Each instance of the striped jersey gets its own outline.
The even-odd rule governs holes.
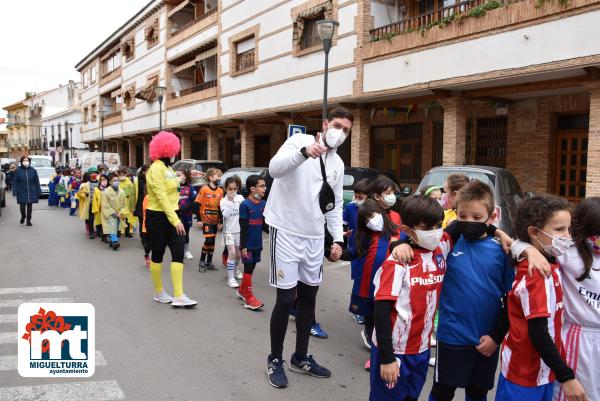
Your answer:
[[[385,262],[389,255],[389,249],[390,243],[400,238],[400,232],[398,228],[398,232],[393,235],[388,239],[380,232],[371,231],[367,253],[362,257],[353,260],[351,265],[353,284],[352,294],[365,298],[373,299],[374,288],[373,279],[378,268]],[[396,212],[388,210],[388,215],[393,223],[399,228],[401,224],[400,215]],[[350,253],[355,253],[351,245]]]
[[[502,346],[502,359],[501,368],[503,376],[512,383],[527,387],[534,387],[550,383],[555,380],[554,374],[544,362],[530,340],[527,320],[537,318],[547,318],[549,334],[553,340],[559,352],[564,356],[564,350],[561,335],[563,304],[563,292],[559,268],[555,262],[551,264],[551,277],[545,278],[536,272],[529,276],[528,271],[528,263],[525,259],[518,266],[513,287],[508,296],[508,309],[510,328]]]
[[[220,202],[224,195],[223,189],[219,187],[213,189],[208,185],[204,185],[199,192],[196,198],[195,202],[200,205],[200,209],[199,213],[201,220],[205,224],[219,225],[219,214]]]
[[[375,275],[375,301],[387,300],[396,302],[391,314],[392,332],[392,342],[395,354],[418,354],[429,349],[430,340],[435,315],[446,270],[446,258],[452,247],[452,240],[448,233],[444,233],[439,247],[432,251],[419,248],[414,249],[415,256],[411,264],[402,264],[389,257]],[[372,340],[377,345],[376,335],[374,331]]]

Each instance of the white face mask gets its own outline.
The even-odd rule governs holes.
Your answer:
[[[383,217],[381,214],[377,213],[371,217],[371,219],[367,222],[366,227],[373,231],[379,232],[383,231],[384,223]]]
[[[235,190],[228,190],[227,192],[227,196],[231,198],[235,197],[237,195],[237,191]]]
[[[186,178],[184,176],[180,176],[178,179],[179,182],[182,186],[185,182]]]
[[[571,238],[560,236],[553,236],[539,229],[537,230],[552,239],[551,245],[543,245],[538,239],[538,242],[546,253],[551,256],[556,257],[560,256],[566,253],[569,248],[573,246],[573,241]]]
[[[170,158],[170,162],[171,164],[175,162],[176,157],[174,156]]]
[[[361,206],[363,203],[364,205],[365,199],[359,199],[353,198],[353,202],[358,206]]]
[[[330,128],[327,132],[325,136],[325,143],[328,147],[333,148],[337,148],[343,144],[347,136],[342,129]]]
[[[385,204],[389,207],[391,207],[395,205],[396,201],[396,195],[394,194],[388,194],[382,197],[382,198]]]
[[[435,250],[440,245],[440,241],[442,237],[443,233],[443,229],[436,229],[434,230],[425,231],[421,230],[414,230],[417,237],[417,241],[418,245],[422,247],[431,251]]]
[[[31,162],[25,161],[21,164],[25,167],[29,167],[30,163]]]

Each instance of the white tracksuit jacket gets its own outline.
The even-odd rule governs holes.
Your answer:
[[[323,182],[319,159],[306,158],[300,153],[300,149],[311,145],[316,141],[312,135],[296,134],[287,139],[277,153],[271,160],[269,166],[269,173],[274,179],[269,195],[264,213],[266,223],[279,230],[299,237],[310,238],[324,238],[324,225],[326,220],[328,229],[335,242],[343,242],[342,210],[343,206],[343,186],[344,164],[335,150],[328,152],[324,158],[327,180],[331,186],[335,195],[335,208],[323,216],[319,204],[319,193]]]

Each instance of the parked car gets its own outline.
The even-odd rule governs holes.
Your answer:
[[[50,156],[38,155],[29,155],[28,157],[30,160],[31,166],[37,169],[43,167],[51,167],[53,166],[52,162],[52,158]]]
[[[224,172],[226,168],[224,163],[218,160],[205,160],[185,159],[181,159],[172,165],[173,170],[177,171],[181,170],[190,169],[192,173],[192,185],[197,188],[201,187],[208,184],[208,182],[205,176],[206,171],[210,168],[217,168]]]
[[[267,191],[263,199],[266,200],[273,181],[273,179],[268,173],[268,167],[237,167],[228,170],[225,172],[221,180],[223,184],[227,178],[231,176],[236,175],[241,179],[242,185],[240,192],[244,197],[248,197],[248,190],[246,187],[246,179],[251,175],[255,174],[260,176],[264,178],[267,186]]]
[[[395,191],[397,203],[391,208],[396,211],[401,203],[401,199],[409,195],[413,190],[408,186],[401,186],[393,175],[381,171],[373,168],[357,167],[346,167],[344,171],[343,188],[344,206],[348,203],[352,201],[354,194],[353,187],[355,183],[364,178],[368,179],[369,181],[373,181],[381,176],[385,176],[391,179],[395,185]]]
[[[493,189],[498,215],[497,219],[493,223],[508,234],[512,235],[512,229],[518,207],[525,197],[516,178],[510,171],[502,168],[483,166],[440,166],[432,169],[425,175],[415,193],[419,194],[426,187],[432,185],[443,187],[445,181],[447,176],[454,173],[461,173],[466,175],[472,179],[477,179],[489,185]]]
[[[55,169],[51,167],[40,167],[35,169],[38,174],[41,190],[42,196],[49,196],[49,186],[50,179],[55,171]]]
[[[79,158],[80,163],[81,171],[87,171],[91,166],[96,167],[102,163],[102,152],[89,152],[84,155],[80,160]],[[121,162],[120,157],[118,153],[114,153],[104,152],[104,164],[106,164],[111,172],[117,170],[121,166]]]

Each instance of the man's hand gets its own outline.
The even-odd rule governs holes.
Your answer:
[[[495,342],[489,335],[485,335],[480,338],[480,343],[476,347],[477,351],[481,353],[483,355],[487,357],[490,357],[496,350],[498,346]]]
[[[348,231],[344,232],[344,237],[348,238],[349,237],[353,234],[353,230],[349,229]]]
[[[398,378],[400,374],[398,362],[394,360],[392,363],[386,364],[381,364],[380,369],[380,374],[383,381],[387,383],[387,387],[390,389],[396,386]]]
[[[176,231],[179,236],[185,236],[186,232],[185,231],[184,225],[180,222],[175,226]]]
[[[318,158],[319,157],[327,152],[327,147],[326,147],[320,143],[321,133],[317,133],[315,140],[315,141],[316,142],[311,145],[306,147],[306,152],[308,156],[314,159]]]
[[[402,263],[409,263],[413,260],[414,256],[414,252],[411,246],[407,244],[402,244],[395,247],[392,252],[392,255],[394,259]]]
[[[532,247],[527,248],[524,252],[528,261],[528,272],[530,277],[535,269],[544,277],[551,277],[551,268],[550,264],[546,258],[535,247],[531,246]]]
[[[577,379],[573,379],[562,383],[563,388],[566,397],[568,401],[588,401],[588,399],[584,389],[580,383]]]
[[[342,248],[339,244],[335,243],[331,246],[331,254],[330,256],[331,260],[329,261],[333,261],[335,262],[339,261],[342,254]]]
[[[242,250],[241,248],[241,254],[242,258],[246,259],[248,257],[248,253],[247,248],[243,248]]]

